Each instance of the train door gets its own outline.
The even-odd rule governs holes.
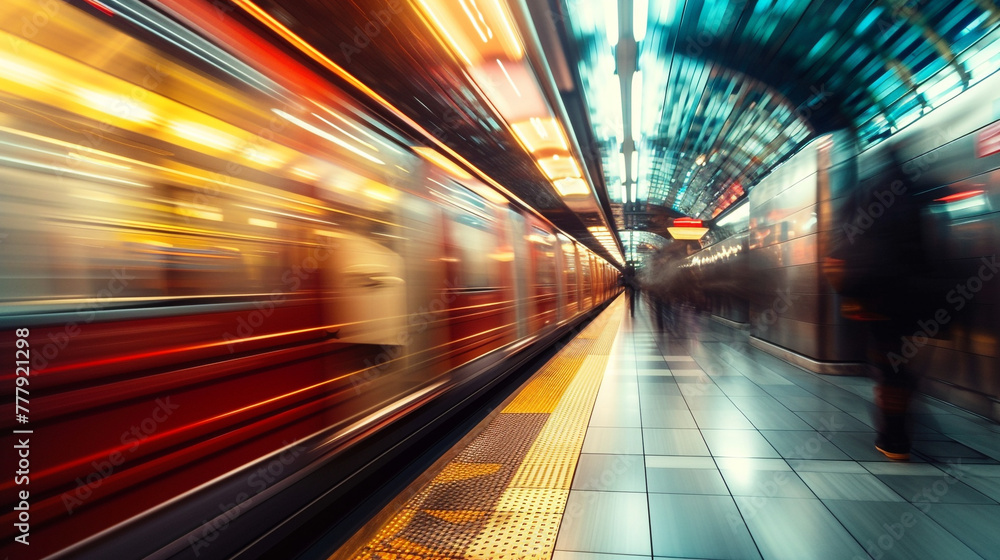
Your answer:
[[[446,370],[444,362],[434,360],[434,353],[448,343],[448,335],[445,318],[448,297],[446,279],[445,264],[440,258],[443,245],[443,216],[441,210],[431,202],[415,196],[400,207],[407,227],[405,257],[407,261],[406,271],[408,300],[407,305],[407,332],[405,353],[407,366],[414,366],[406,372],[412,378],[422,380],[432,378]]]
[[[561,323],[569,317],[567,310],[566,281],[564,272],[565,268],[565,257],[562,250],[562,244],[556,236],[556,241],[553,245],[553,259],[556,270],[556,297],[557,321]]]
[[[578,251],[580,262],[579,268],[580,274],[580,294],[581,310],[588,310],[592,307],[591,286],[591,255],[584,247],[580,246]]]
[[[491,206],[484,200],[464,189],[451,189],[441,196],[452,206],[445,209],[445,244],[442,259],[446,264],[448,286],[446,298],[448,303],[449,361],[450,367],[455,367],[515,339],[516,329],[506,296],[509,288],[503,284],[502,264],[501,227]]]
[[[555,251],[557,244],[557,238],[540,222],[535,222],[530,225],[529,239],[531,243],[532,260],[534,272],[532,279],[532,292],[531,297],[534,302],[534,310],[535,314],[532,319],[536,330],[554,323],[558,320],[558,308],[559,294]]]
[[[575,316],[580,309],[579,305],[580,301],[579,295],[578,270],[578,257],[576,253],[576,246],[572,241],[560,233],[559,237],[563,258],[563,266],[562,275],[564,280],[566,299],[565,309],[567,314],[567,318]]]
[[[517,338],[524,338],[529,334],[528,319],[532,312],[528,284],[531,273],[530,267],[531,263],[527,239],[527,231],[524,217],[512,210],[508,210],[508,241],[512,247],[514,257],[513,261],[514,289],[513,295],[515,310],[515,320],[517,324]]]

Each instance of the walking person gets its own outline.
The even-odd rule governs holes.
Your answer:
[[[857,184],[855,190],[844,204],[832,232],[831,249],[823,262],[823,271],[841,297],[840,315],[863,327],[866,333],[867,360],[877,371],[875,394],[877,436],[874,446],[891,460],[908,460],[911,446],[911,422],[910,405],[916,382],[907,365],[890,359],[891,354],[898,355],[905,336],[913,333],[924,297],[919,288],[919,276],[926,271],[920,223],[920,203],[914,178],[905,173],[897,149],[890,148],[881,173]]]

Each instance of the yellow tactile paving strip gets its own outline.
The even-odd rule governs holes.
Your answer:
[[[550,560],[596,397],[622,316],[622,298],[618,299],[540,370],[475,439],[428,484],[409,500],[352,558],[359,560]]]

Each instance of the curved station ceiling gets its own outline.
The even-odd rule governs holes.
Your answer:
[[[646,229],[664,234],[656,214],[695,216],[710,221],[738,200],[770,169],[818,134],[838,128],[854,127],[863,146],[871,145],[912,122],[1000,67],[1000,9],[992,0],[954,1],[736,0],[562,0],[557,19],[563,22],[594,135],[601,148],[605,184],[616,207],[617,229]]]

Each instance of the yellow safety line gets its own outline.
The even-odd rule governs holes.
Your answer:
[[[489,424],[484,433],[496,427],[534,425],[545,420],[523,458],[515,463],[475,462],[476,449],[511,444],[480,436],[380,528],[375,537],[353,555],[356,560],[428,560],[433,559],[550,560],[591,414],[623,313],[623,300],[618,298],[536,374]],[[504,487],[497,488],[492,484],[502,476],[508,477]]]

